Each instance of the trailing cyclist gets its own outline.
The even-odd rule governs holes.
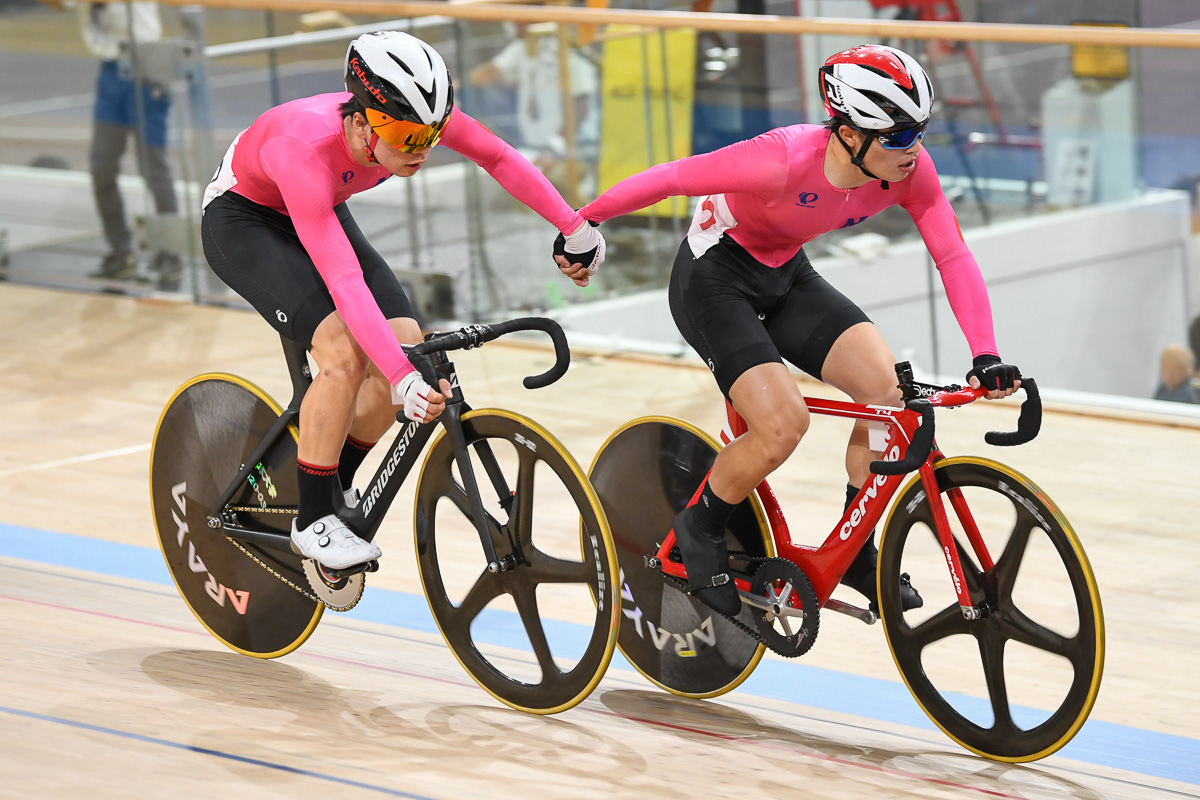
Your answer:
[[[205,194],[202,233],[204,252],[216,274],[244,298],[283,336],[305,345],[320,370],[301,404],[298,448],[299,516],[292,522],[292,549],[330,569],[343,569],[379,558],[380,548],[354,534],[334,513],[337,500],[355,505],[352,477],[372,447],[394,422],[398,407],[414,422],[430,422],[442,412],[449,385],[429,386],[406,357],[400,343],[417,344],[422,336],[409,301],[392,271],[364,236],[345,205],[347,198],[392,178],[415,175],[439,141],[483,167],[515,197],[559,229],[579,270],[590,275],[604,258],[604,241],[525,158],[453,105],[453,83],[443,59],[429,44],[402,32],[379,32],[360,36],[349,45],[344,63],[347,92],[318,95],[288,102],[267,111],[235,138]]]
[[[678,514],[673,525],[687,573],[700,598],[722,614],[737,615],[741,602],[729,573],[724,529],[734,508],[792,453],[810,423],[802,396],[783,359],[864,404],[901,405],[893,369],[896,358],[866,314],[815,272],[801,246],[825,232],[857,223],[897,203],[910,214],[938,268],[949,302],[974,356],[969,384],[987,388],[992,399],[1009,395],[1020,385],[1018,368],[1002,363],[994,338],[990,301],[980,271],[961,234],[953,210],[942,191],[933,162],[920,146],[930,118],[934,92],[927,74],[912,56],[893,48],[866,44],[832,55],[819,72],[820,90],[830,120],[824,125],[790,125],[712,152],[656,166],[622,181],[580,211],[594,224],[680,195],[700,198],[689,231],[676,256],[669,286],[669,305],[679,331],[710,368],[722,392],[748,424],[749,431],[720,452],[698,502]],[[856,422],[846,451],[847,507],[869,476],[869,463],[880,456],[870,450],[867,424]],[[876,547],[870,538],[841,579],[876,605]],[[563,272],[577,281],[588,276],[580,265],[568,262],[559,243],[555,258]],[[911,586],[902,586],[904,608],[920,607],[922,598]]]

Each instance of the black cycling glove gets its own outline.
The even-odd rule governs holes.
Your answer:
[[[973,376],[979,379],[981,387],[990,391],[1011,389],[1015,381],[1021,378],[1020,370],[1015,366],[1002,363],[998,355],[982,354],[973,358],[973,366],[966,376],[968,383]]]

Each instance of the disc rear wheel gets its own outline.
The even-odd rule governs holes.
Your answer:
[[[631,421],[614,432],[597,455],[589,473],[612,529],[620,566],[622,619],[617,646],[634,667],[652,682],[674,694],[697,698],[715,697],[731,690],[747,679],[766,649],[698,599],[690,597],[645,562],[665,539],[678,512],[686,507],[715,460],[718,443],[692,424],[666,417],[647,417]],[[727,527],[727,549],[758,558],[775,555],[758,499],[753,495],[736,508]],[[756,567],[731,557],[731,570],[746,581]],[[743,605],[737,618],[752,629],[761,613]]]
[[[201,624],[227,647],[247,655],[270,658],[290,653],[307,639],[321,618],[323,606],[297,589],[307,585],[298,555],[248,544],[240,547],[208,523],[217,501],[279,417],[281,408],[259,388],[233,375],[208,374],[197,377],[180,388],[165,407],[153,438],[150,467],[152,512],[161,551],[178,590]],[[232,512],[240,525],[287,535],[298,500],[296,469],[296,437],[294,427],[283,434],[234,495],[229,505],[248,510]]]

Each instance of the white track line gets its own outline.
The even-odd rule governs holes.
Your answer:
[[[148,451],[151,447],[150,443],[137,445],[63,459],[30,466],[0,471],[0,478],[35,471],[51,469],[63,466],[100,460],[113,457]]]

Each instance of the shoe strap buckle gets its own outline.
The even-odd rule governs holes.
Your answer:
[[[732,579],[728,572],[718,574],[713,576],[708,583],[695,584],[688,586],[686,592],[690,594],[709,588],[719,587],[730,583]]]

